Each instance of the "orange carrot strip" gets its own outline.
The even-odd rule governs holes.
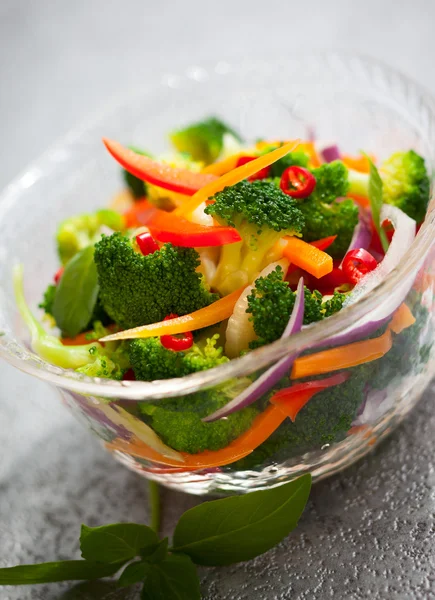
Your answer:
[[[370,165],[369,161],[367,157],[363,155],[356,156],[346,155],[342,155],[342,162],[349,168],[362,173],[370,173]],[[376,157],[373,155],[369,155],[372,162],[376,163]]]
[[[415,318],[409,308],[405,303],[402,303],[395,313],[389,327],[395,334],[399,334],[405,329],[411,326],[415,323]]]
[[[178,334],[196,330],[213,325],[228,318],[232,315],[234,307],[238,299],[245,287],[242,287],[228,295],[205,307],[189,314],[172,319],[151,324],[137,327],[104,337],[101,341],[110,341],[122,339],[126,339],[145,338],[157,336]]]
[[[305,270],[317,278],[323,277],[333,270],[333,262],[332,257],[325,252],[306,242],[294,236],[289,236],[285,238],[287,243],[283,251],[283,256],[287,258],[291,263]]]
[[[226,187],[234,185],[239,182],[258,172],[260,170],[272,164],[293,150],[299,145],[299,140],[288,143],[248,163],[236,168],[204,186],[198,191],[187,201],[181,206],[174,210],[174,215],[188,215],[209,198]]]
[[[370,206],[370,200],[368,197],[355,194],[348,194],[347,196],[352,199],[357,203],[363,208],[369,208]]]
[[[326,373],[352,367],[376,360],[386,354],[392,348],[392,336],[389,329],[385,333],[378,337],[372,339],[361,341],[301,357],[295,360],[292,370],[290,378],[295,379]]]
[[[216,451],[205,451],[196,454],[180,453],[183,459],[182,470],[209,468],[217,466],[224,466],[245,457],[270,437],[270,436],[288,416],[277,406],[270,406],[255,418],[250,429],[224,448]],[[131,455],[169,466],[180,467],[180,462],[160,454],[136,438],[128,441],[119,438],[105,445],[111,451],[117,450]]]

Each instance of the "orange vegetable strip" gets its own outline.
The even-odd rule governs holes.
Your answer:
[[[207,166],[202,169],[202,173],[210,173],[219,177],[232,170],[236,167],[239,157],[242,156],[242,153],[237,153],[226,158],[221,161],[214,163]]]
[[[321,166],[322,162],[317,153],[315,147],[314,143],[309,141],[301,141],[299,145],[298,150],[304,152],[310,156],[310,166],[315,168]],[[268,147],[275,146],[279,146],[287,142],[280,140],[268,140],[266,141],[261,141],[256,143],[256,148],[259,150],[263,150]]]
[[[104,337],[101,341],[110,341],[122,339],[126,339],[145,338],[157,336],[178,334],[196,330],[213,325],[231,316],[235,305],[240,295],[245,288],[245,286],[201,309],[189,314],[172,319],[151,324],[137,327]]]
[[[299,144],[299,139],[278,148],[252,161],[234,169],[208,184],[203,187],[181,206],[174,210],[174,215],[187,215],[194,211],[198,206],[214,195],[228,186],[232,186],[254,174],[260,170],[272,164],[296,148]]]
[[[392,348],[392,336],[389,329],[385,333],[378,337],[372,339],[361,341],[301,357],[295,360],[292,370],[290,378],[294,380],[299,378],[326,373],[352,367],[376,360],[386,354]]]
[[[291,263],[305,270],[317,278],[323,277],[333,270],[333,262],[332,257],[325,252],[306,242],[295,236],[289,236],[284,239],[288,242],[283,251],[283,256],[287,258]]]
[[[154,215],[158,209],[151,203],[148,200],[144,199],[136,201],[132,207],[124,213],[124,216],[127,228],[138,227],[142,225],[146,225],[151,219]]]
[[[369,161],[366,156],[362,155],[356,156],[346,155],[342,155],[342,162],[349,168],[362,173],[370,173],[370,165]],[[373,155],[369,155],[372,162],[376,163],[376,157]]]
[[[369,208],[370,206],[370,200],[368,197],[355,194],[348,194],[347,196],[352,199],[360,205],[361,207],[365,208]]]
[[[399,334],[405,329],[411,326],[415,323],[415,318],[409,308],[405,303],[402,303],[396,311],[390,324],[389,327],[395,334]]]
[[[183,459],[182,468],[188,470],[189,468],[196,469],[208,468],[230,464],[248,455],[256,448],[269,438],[272,434],[288,416],[277,406],[270,406],[255,418],[249,430],[240,436],[226,447],[216,451],[205,451],[195,454],[180,453]],[[150,460],[168,466],[180,467],[180,462],[160,454],[136,438],[130,441],[119,438],[105,445],[110,450],[117,450],[144,459]]]
[[[315,394],[332,386],[339,385],[349,378],[349,373],[340,373],[333,376],[319,380],[296,384],[288,388],[283,389],[274,394],[270,400],[270,403],[281,407],[281,410],[285,412],[293,422],[300,411]]]

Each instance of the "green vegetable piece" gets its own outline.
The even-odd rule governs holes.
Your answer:
[[[268,251],[272,249],[276,242],[285,235],[292,235],[300,232],[304,224],[304,219],[296,201],[285,194],[270,181],[243,181],[233,186],[227,187],[215,195],[215,202],[205,208],[205,212],[211,215],[221,224],[235,227],[242,238],[242,242],[223,246],[214,283],[219,292],[227,294],[244,285],[251,283],[257,275]]]
[[[184,376],[194,372],[206,370],[225,363],[229,360],[223,353],[223,348],[217,345],[220,334],[216,334],[199,344],[194,344],[188,351],[173,351],[165,348],[161,343],[160,338],[152,338],[132,340],[129,344],[129,358],[137,380],[150,381]]]
[[[283,539],[295,528],[308,500],[311,487],[311,474],[306,474],[296,480],[276,488],[227,498],[214,502],[206,502],[185,512],[181,517],[174,532],[174,551],[186,553],[197,564],[210,566],[226,565],[251,559],[269,550]]]
[[[149,571],[144,583],[141,596],[142,600],[201,600],[200,584],[196,568],[190,558],[184,554],[178,553],[167,556],[164,561],[154,565]]]
[[[68,369],[76,369],[85,365],[92,361],[92,357],[94,353],[101,349],[101,345],[96,343],[86,345],[68,346],[64,346],[59,339],[46,333],[44,329],[31,312],[25,300],[23,285],[23,269],[21,264],[15,267],[13,275],[14,279],[14,290],[17,306],[22,318],[29,330],[31,337],[31,346],[33,351],[43,359],[57,366]]]
[[[389,245],[387,237],[380,220],[380,216],[383,202],[383,183],[378,171],[378,170],[371,160],[371,159],[367,157],[370,164],[370,171],[369,186],[368,190],[372,214],[373,221],[380,238],[385,253],[388,249]]]
[[[302,151],[296,151],[288,154],[278,160],[270,166],[269,175],[270,178],[281,177],[284,171],[291,166],[299,166],[307,168],[310,159],[309,155]],[[261,154],[265,154],[276,148],[277,147],[269,147]]]
[[[182,248],[166,244],[158,251],[146,256],[135,251],[129,238],[118,233],[104,237],[96,244],[94,259],[97,267],[101,302],[108,315],[123,329],[161,321],[170,313],[184,315],[204,307],[218,299],[217,294],[211,294],[205,285],[202,277],[196,270],[199,265],[199,254],[192,248]]]
[[[186,153],[195,161],[201,161],[207,164],[214,162],[219,156],[223,148],[224,134],[230,134],[240,142],[242,141],[239,135],[230,127],[220,120],[214,117],[210,117],[202,121],[192,124],[185,128],[175,131],[170,134],[171,141],[176,149],[181,152]]]
[[[60,561],[29,565],[24,565],[0,569],[0,586],[11,585],[28,585],[78,580],[92,580],[110,576],[115,574],[121,568],[124,563],[120,563],[104,564],[96,562],[84,560],[73,560],[69,561]]]
[[[97,271],[94,261],[94,246],[88,246],[76,254],[67,264],[63,274],[57,286],[53,304],[53,316],[59,328],[70,337],[73,337],[85,328],[93,315],[97,300],[99,290],[97,278]]]
[[[247,407],[230,415],[226,418],[210,423],[203,423],[202,418],[224,406],[252,382],[249,378],[239,379],[206,391],[183,397],[165,399],[156,404],[148,403],[139,403],[139,409],[144,421],[149,424],[165,443],[176,450],[191,453],[197,453],[206,450],[217,450],[225,447],[232,441],[248,430],[259,411],[255,406]]]
[[[37,306],[44,310],[45,314],[52,317],[53,313],[53,305],[57,287],[55,284],[49,284],[44,292],[42,302]]]
[[[136,200],[140,199],[146,196],[147,192],[147,184],[142,180],[133,175],[127,171],[123,169],[122,172],[124,180],[128,188]],[[134,146],[129,146],[130,150],[131,150],[137,154],[151,158],[153,158],[151,154],[145,151]]]
[[[283,269],[279,266],[265,277],[261,277],[256,280],[254,289],[248,296],[248,306],[246,312],[251,315],[250,319],[253,323],[254,330],[258,338],[250,343],[250,348],[253,349],[272,342],[281,337],[289,319],[295,303],[296,293],[292,291],[287,282],[283,280]],[[321,320],[341,309],[346,295],[337,293],[329,300],[322,304],[322,295],[318,290],[311,291],[306,287],[304,287],[305,306],[304,311],[304,321],[305,325]]]
[[[121,232],[125,228],[123,216],[115,211],[107,209],[103,209],[91,214],[85,214],[73,216],[66,219],[59,225],[56,237],[59,257],[64,266],[77,252],[90,245],[93,245],[100,237],[100,232],[102,225]]]
[[[140,552],[143,547],[158,543],[158,536],[149,526],[132,523],[120,523],[92,528],[82,524],[80,539],[80,546],[82,557],[87,560],[93,560],[106,563],[116,563],[122,561],[128,561],[140,555]]]
[[[370,174],[349,170],[350,193],[366,196],[370,198],[373,210],[380,212],[382,202],[396,206],[419,224],[424,220],[430,197],[430,181],[424,159],[413,150],[405,152],[396,152],[381,164],[378,172],[371,160],[367,157],[370,163]],[[378,183],[381,177],[382,186]]]

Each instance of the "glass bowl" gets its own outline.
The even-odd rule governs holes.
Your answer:
[[[432,176],[435,165],[435,103],[424,90],[397,72],[373,60],[347,54],[323,53],[270,61],[252,60],[188,68],[183,74],[165,76],[160,82],[135,90],[62,139],[5,189],[0,198],[0,334],[0,355],[17,368],[54,385],[65,402],[86,426],[99,436],[115,458],[134,471],[170,487],[197,494],[245,492],[281,484],[309,470],[316,479],[337,472],[367,453],[399,423],[415,404],[433,374],[434,263],[434,216],[432,203],[425,222],[401,264],[373,292],[331,318],[284,341],[278,341],[215,369],[178,379],[152,382],[116,381],[93,379],[50,365],[28,350],[28,335],[15,307],[12,286],[12,266],[18,261],[24,264],[26,296],[34,310],[58,265],[53,240],[58,222],[72,214],[89,211],[108,204],[120,186],[119,171],[101,144],[102,135],[162,152],[167,130],[209,114],[218,114],[235,126],[247,139],[304,137],[311,127],[320,139],[336,141],[346,152],[355,153],[362,147],[382,158],[395,150],[413,148],[424,156]],[[407,294],[405,301],[417,319],[416,325],[394,338],[393,348],[384,358],[350,370],[352,385],[316,395],[299,414],[294,424],[287,418],[270,439],[243,459],[221,461],[222,454],[203,455],[198,463],[175,452],[164,455],[153,452],[160,442],[150,425],[159,433],[159,423],[144,410],[151,405],[167,411],[170,404],[176,418],[194,403],[206,403],[210,395],[236,389],[246,377],[254,378],[287,354],[316,344],[366,319],[375,311],[392,312],[399,288]],[[268,397],[257,402],[257,412],[265,409]]]

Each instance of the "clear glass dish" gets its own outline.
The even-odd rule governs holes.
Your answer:
[[[147,383],[92,379],[48,364],[28,350],[28,337],[15,306],[12,289],[12,264],[23,262],[27,300],[34,309],[57,266],[53,237],[60,219],[106,205],[120,187],[119,171],[100,143],[102,135],[161,152],[168,129],[209,114],[218,114],[238,128],[247,139],[304,137],[311,126],[319,138],[334,140],[350,154],[364,148],[382,158],[395,150],[413,148],[425,157],[432,176],[435,165],[435,102],[424,90],[400,74],[371,59],[334,53],[324,53],[271,61],[248,60],[234,64],[223,62],[207,66],[190,68],[183,74],[166,76],[161,82],[132,92],[59,142],[5,189],[0,198],[0,356],[23,371],[51,383],[74,413],[101,438],[117,460],[134,470],[165,485],[196,494],[244,492],[276,485],[309,471],[318,479],[344,468],[368,452],[396,426],[417,401],[433,374],[434,271],[435,267],[433,201],[424,225],[403,261],[376,290],[349,308],[288,340],[280,341],[212,370],[177,379]],[[396,338],[397,363],[370,363],[384,382],[381,393],[371,393],[367,402],[351,390],[352,419],[345,418],[332,430],[332,425],[321,424],[318,435],[303,435],[303,442],[295,444],[291,422],[284,423],[270,444],[237,463],[200,469],[163,465],[144,450],[150,429],[138,416],[138,401],[157,403],[167,398],[210,393],[209,388],[239,377],[256,376],[286,354],[328,338],[384,306],[388,308],[398,288],[405,280],[414,283],[405,300],[414,313],[422,313],[412,335]],[[366,385],[375,375],[369,369],[364,374]],[[338,411],[350,401],[343,396]],[[366,406],[361,419],[356,416]]]

